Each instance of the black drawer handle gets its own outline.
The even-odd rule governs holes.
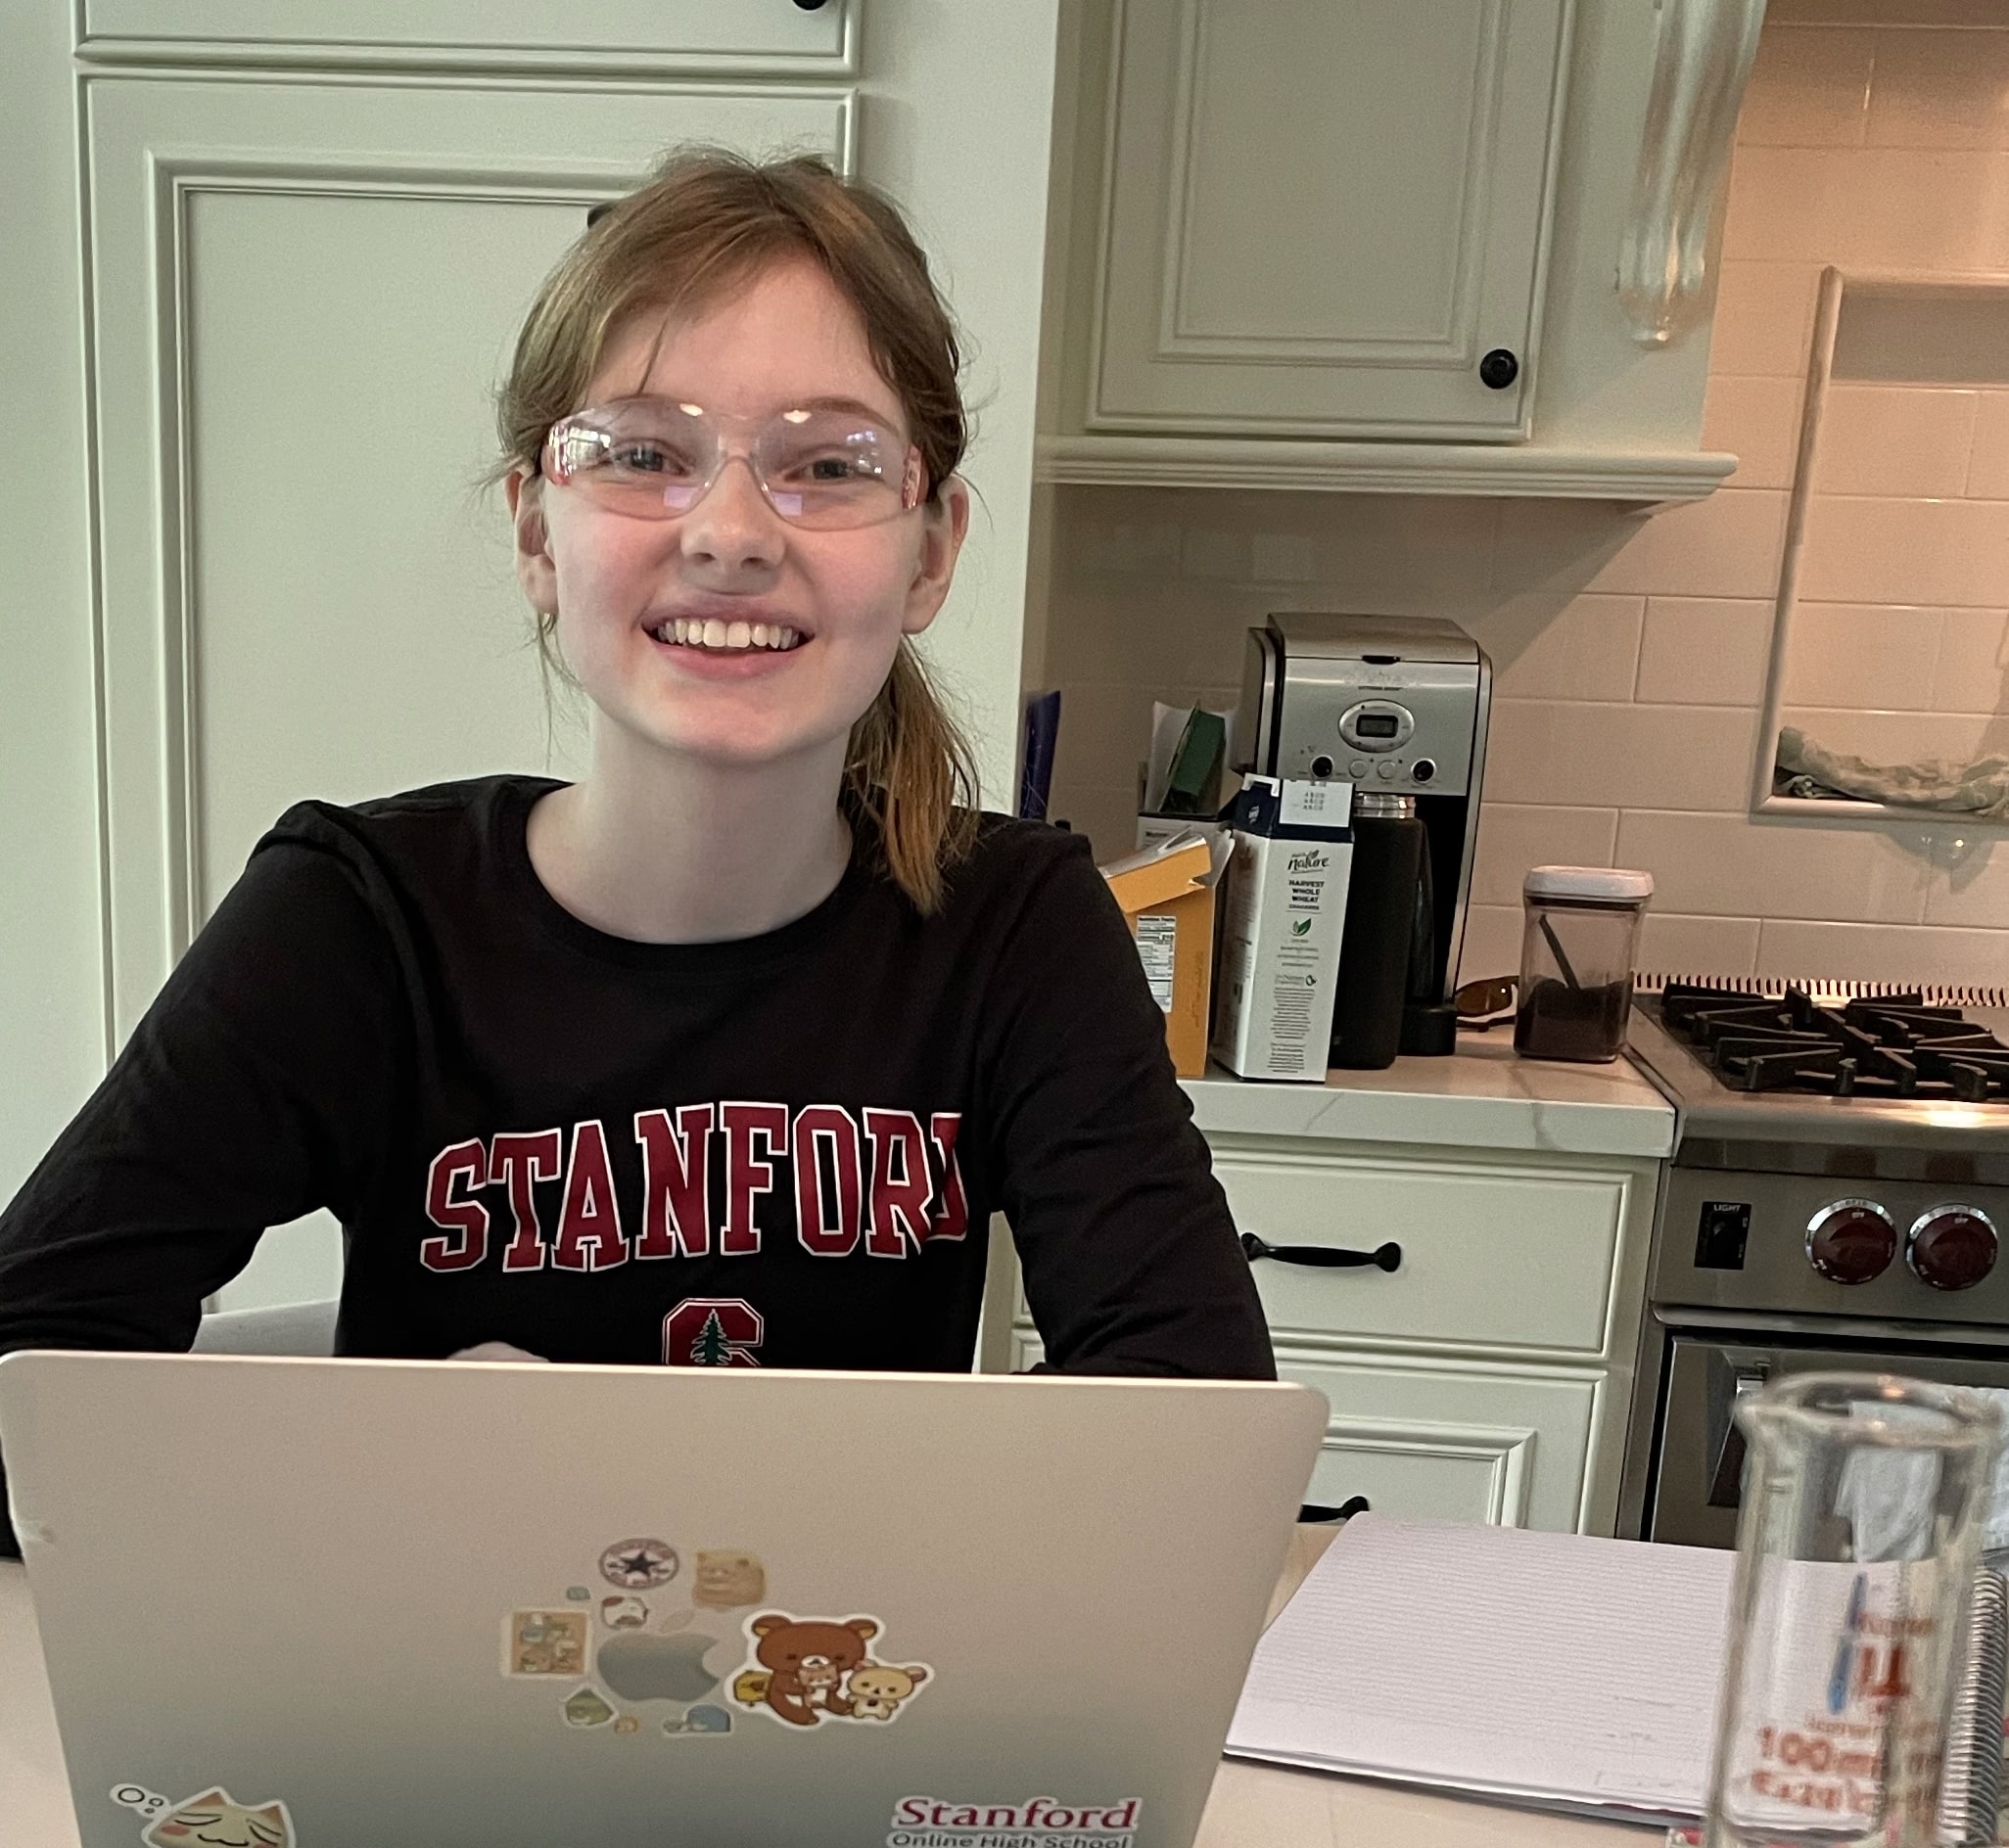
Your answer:
[[[1253,1232],[1242,1232],[1240,1242],[1246,1258],[1252,1263],[1261,1259],[1273,1259],[1286,1263],[1322,1268],[1377,1268],[1385,1272],[1393,1272],[1399,1268],[1403,1256],[1401,1245],[1392,1241],[1381,1244],[1372,1252],[1313,1245],[1272,1246]]]
[[[1372,1510],[1367,1497],[1355,1496],[1336,1507],[1317,1504],[1302,1504],[1298,1516],[1298,1524],[1321,1524],[1335,1523]]]

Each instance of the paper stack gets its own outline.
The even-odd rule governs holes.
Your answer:
[[[1635,1821],[1691,1819],[1703,1812],[1735,1558],[1734,1553],[1475,1525],[1401,1521],[1368,1513],[1348,1523],[1259,1644],[1225,1748],[1233,1755],[1467,1791],[1512,1802]]]

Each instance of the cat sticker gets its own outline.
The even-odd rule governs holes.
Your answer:
[[[560,1676],[577,1679],[585,1673],[588,1633],[588,1613],[580,1609],[562,1610],[518,1610],[511,1613],[505,1624],[504,1673],[514,1676]]]
[[[621,1541],[603,1550],[599,1562],[600,1573],[607,1582],[625,1591],[642,1591],[667,1585],[677,1575],[680,1561],[675,1549],[661,1540],[643,1538]]]
[[[633,1595],[612,1595],[600,1600],[599,1613],[601,1625],[610,1630],[645,1629],[649,1620],[649,1608],[643,1600]]]
[[[140,1839],[147,1848],[298,1848],[286,1804],[275,1799],[249,1805],[236,1803],[222,1786],[214,1786],[176,1805],[137,1785],[126,1784],[113,1788],[112,1800],[153,1819]]]

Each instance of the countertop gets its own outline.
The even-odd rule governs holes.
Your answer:
[[[1656,1848],[1664,1831],[1499,1807],[1444,1795],[1245,1762],[1223,1761],[1194,1848]],[[79,1848],[24,1571],[19,1563],[0,1562],[0,1789],[6,1796],[0,1838],[6,1848]],[[1330,1528],[1299,1528],[1272,1603],[1273,1618],[1336,1531]]]
[[[1510,1025],[1482,1034],[1462,1033],[1457,1053],[1445,1058],[1399,1058],[1386,1071],[1332,1071],[1322,1084],[1239,1080],[1215,1066],[1202,1078],[1182,1080],[1203,1134],[1308,1137],[1596,1156],[1664,1159],[1673,1149],[1676,1112],[1657,1088],[1626,1059],[1604,1065],[1522,1059],[1512,1050]]]

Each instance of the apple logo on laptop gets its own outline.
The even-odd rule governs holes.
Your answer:
[[[717,1686],[721,1678],[706,1667],[702,1657],[717,1642],[715,1638],[686,1632],[667,1637],[627,1630],[604,1640],[595,1658],[598,1678],[619,1697],[632,1703],[663,1699],[682,1703],[698,1700]]]

